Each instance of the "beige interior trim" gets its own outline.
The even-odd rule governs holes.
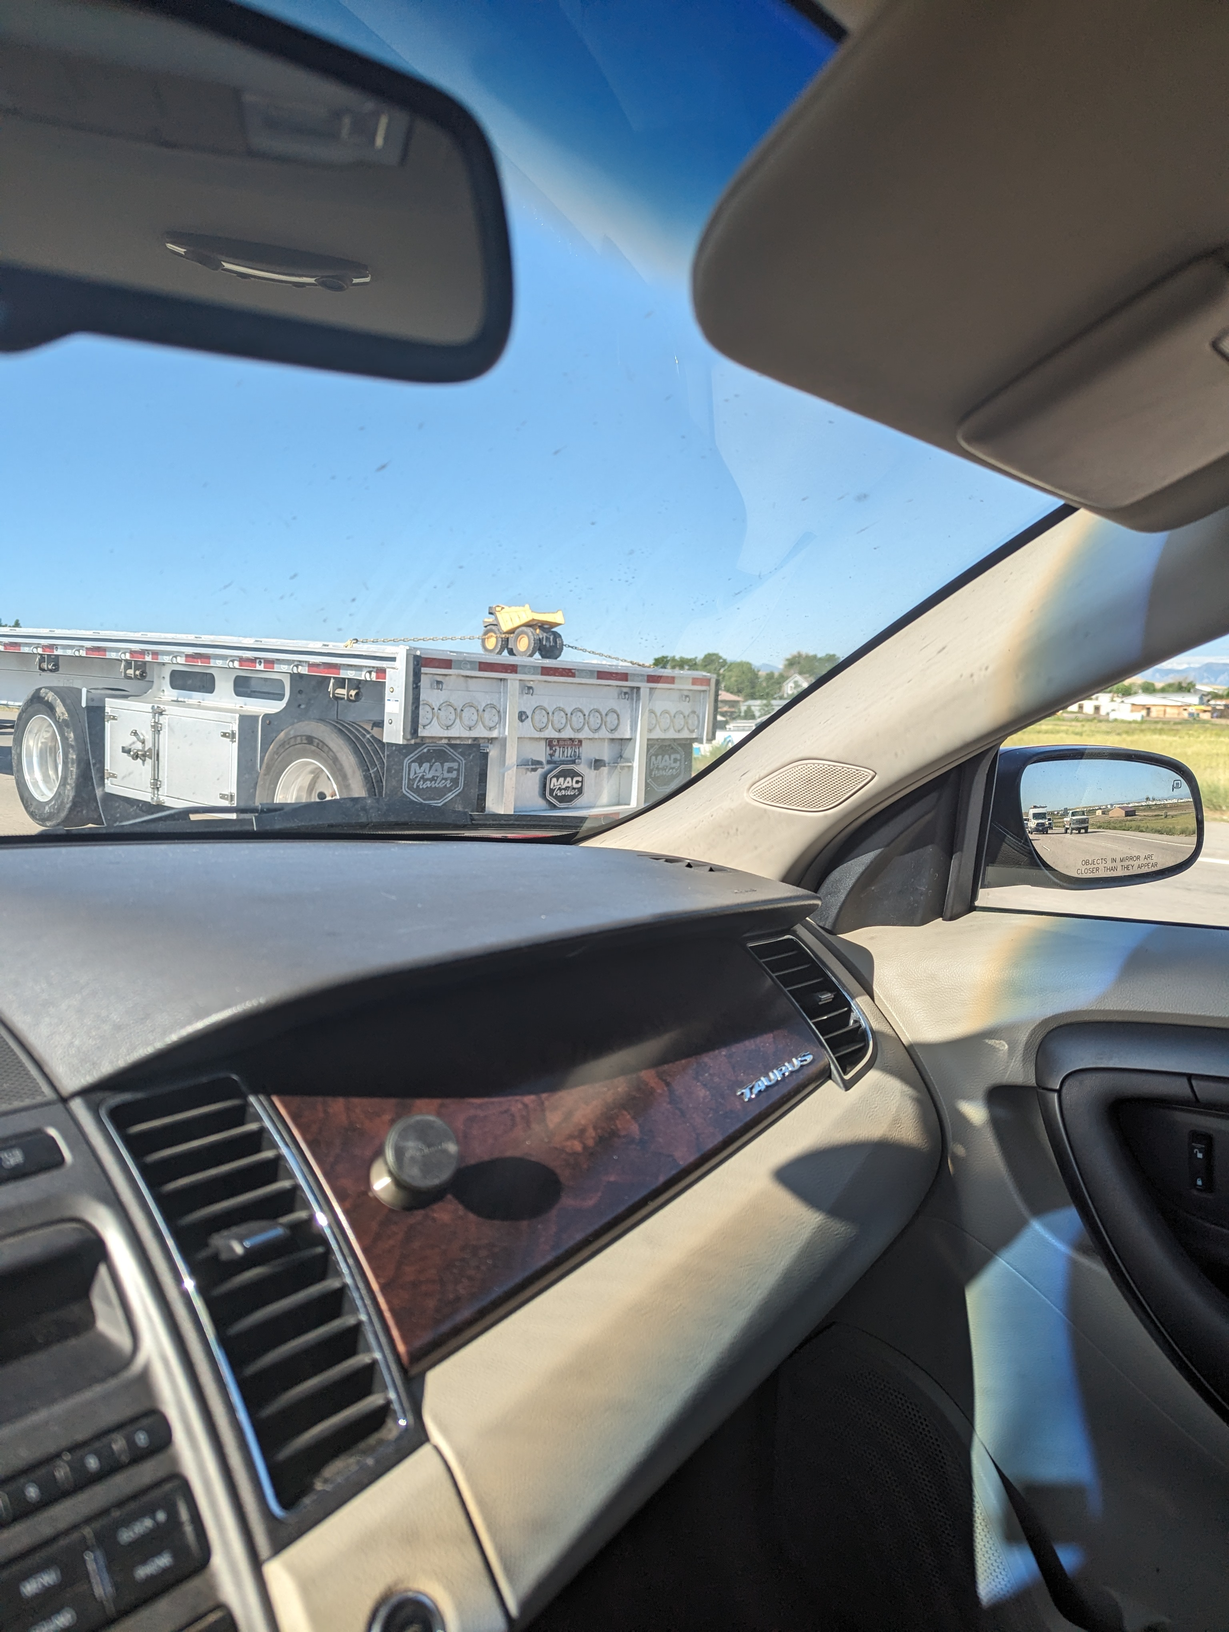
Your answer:
[[[748,367],[959,454],[958,425],[978,407],[1123,305],[1188,263],[1229,243],[1229,198],[1221,158],[1229,146],[1229,101],[1224,94],[1224,66],[1229,57],[1229,8],[1207,0],[893,0],[857,31],[741,168],[719,202],[697,252],[692,286],[700,325],[717,349]],[[1128,441],[1164,485],[1143,499],[1115,498],[1114,519],[1147,529],[1179,525],[1229,503],[1229,459],[1213,457],[1196,476],[1156,468],[1147,419],[1117,427],[1114,469],[1129,468]],[[1085,480],[1109,446],[1103,433],[1077,460]],[[1028,474],[1046,486],[1044,468]]]
[[[1037,1049],[1048,1030],[1079,1020],[1122,1020],[1229,1027],[1229,936],[1225,929],[1012,911],[977,910],[961,919],[913,928],[870,926],[842,938],[868,955],[878,1001],[912,1046],[933,1084],[961,1084],[982,1094],[993,1083],[1033,1083]]]
[[[1162,1624],[1168,1615],[1185,1627],[1219,1626],[1225,1617],[1224,1537],[1229,1529],[1229,1427],[1195,1390],[1071,1226],[1068,1195],[1051,1157],[1032,1085],[1038,1043],[1053,1026],[1075,1021],[1168,1022],[1221,1028],[1229,1046],[1229,934],[1226,930],[1058,915],[1045,911],[978,911],[956,921],[913,928],[875,926],[843,936],[843,946],[870,970],[878,1000],[909,1042],[928,1076],[948,1131],[946,1165],[914,1224],[844,1304],[842,1316],[940,1373],[954,1349],[930,1312],[943,1304],[945,1278],[968,1314],[972,1362],[969,1407],[989,1452],[1017,1484],[1036,1478],[1039,1461],[1065,1445],[1066,1471],[1076,1474],[1082,1433],[1099,1488],[1101,1512],[1082,1533],[1099,1585],[1136,1601],[1126,1625]],[[1137,1060],[1150,1069],[1183,1068],[1161,1046]],[[1141,1045],[1119,1041],[1121,1064]],[[1048,891],[1052,905],[1064,906],[1071,897]],[[1064,1476],[1050,1461],[1050,1479]]]
[[[840,24],[850,31],[858,30],[866,26],[872,16],[882,8],[885,0],[823,0],[823,9]]]
[[[698,779],[668,799],[585,841],[590,844],[685,855],[796,883],[819,850],[855,824],[943,770],[1069,702],[1229,630],[1229,511],[1166,535],[1142,535],[1084,513],[1073,515],[978,577],[784,711]],[[748,791],[772,772],[810,755],[870,768],[875,778],[829,814],[760,806]]]
[[[449,1632],[505,1632],[506,1619],[448,1469],[434,1448],[426,1445],[271,1560],[264,1567],[265,1582],[281,1632],[365,1632],[376,1607],[395,1592],[419,1591],[428,1595],[441,1610]]]
[[[846,1093],[829,1082],[656,1214],[431,1371],[425,1379],[424,1410],[427,1429],[451,1466],[508,1606],[519,1620],[537,1611],[749,1392],[797,1345],[913,1215],[933,1177],[939,1157],[934,1109],[903,1048],[884,1030],[873,1067]]]

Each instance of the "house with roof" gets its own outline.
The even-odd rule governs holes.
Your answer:
[[[1211,719],[1213,714],[1209,691],[1199,688],[1190,692],[1161,692],[1141,693],[1124,696],[1111,692],[1102,692],[1069,705],[1063,712],[1088,715],[1115,720],[1158,720]]]

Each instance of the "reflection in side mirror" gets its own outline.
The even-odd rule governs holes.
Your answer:
[[[489,369],[505,345],[511,318],[511,270],[503,203],[492,154],[475,120],[449,96],[421,82],[224,0],[0,0],[0,349],[19,350],[81,330],[397,379],[461,381]]]
[[[1171,876],[1194,864],[1203,843],[1203,807],[1194,775],[1177,760],[1127,750],[1073,748],[1007,749],[999,754],[982,883],[989,887],[1022,884],[1069,888],[1091,888],[1136,883]]]

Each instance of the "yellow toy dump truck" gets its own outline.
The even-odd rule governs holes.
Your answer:
[[[520,658],[540,657],[548,661],[556,660],[563,654],[564,642],[558,630],[565,620],[562,611],[547,613],[534,612],[528,605],[512,606],[497,604],[489,607],[481,638],[482,651],[489,654],[512,653]]]

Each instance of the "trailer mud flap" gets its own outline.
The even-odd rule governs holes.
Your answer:
[[[660,797],[688,780],[692,772],[692,742],[667,739],[650,739],[647,745],[645,780],[650,798]]]
[[[486,787],[489,750],[487,742],[458,744],[446,742],[417,741],[411,744],[385,744],[385,800],[404,799],[408,805],[480,813],[486,810]]]

